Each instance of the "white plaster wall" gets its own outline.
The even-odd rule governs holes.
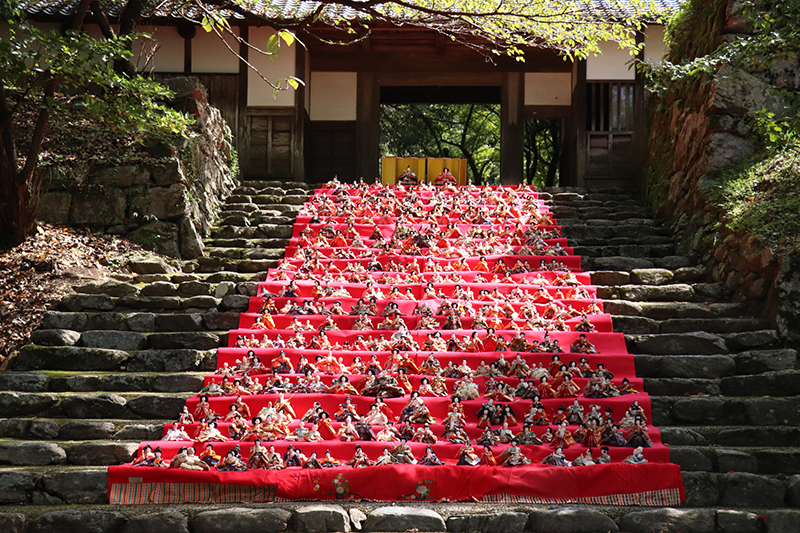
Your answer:
[[[635,76],[634,70],[628,68],[628,64],[633,57],[628,49],[620,49],[618,43],[606,41],[600,44],[601,54],[597,56],[591,55],[587,58],[587,80],[633,80]]]
[[[356,121],[357,97],[357,72],[311,72],[309,85],[310,93],[310,121]]]
[[[198,73],[239,73],[239,61],[236,55],[229,50],[215,32],[207,32],[199,27],[195,36],[192,40],[192,71]],[[239,52],[239,42],[226,31],[222,35],[228,44],[234,51]],[[239,27],[231,27],[233,34],[239,36]]]
[[[664,40],[665,32],[665,27],[662,25],[648,25],[645,32],[645,61],[656,63],[660,63],[664,58],[665,54],[668,52],[668,48]]]
[[[558,105],[569,106],[571,102],[572,73],[525,73],[524,88],[525,99],[524,100],[525,105]]]
[[[252,49],[249,52],[249,62],[266,78],[273,83],[282,78],[287,78],[295,75],[295,54],[298,48],[296,44],[288,48],[282,40],[281,47],[275,59]],[[255,72],[248,70],[248,93],[247,106],[263,106],[294,107],[294,89],[290,88],[279,92],[277,97],[273,97],[273,89]],[[263,27],[252,27],[249,32],[250,42],[256,48],[266,50],[268,38],[274,33],[274,29]]]
[[[137,69],[145,71],[181,73],[184,69],[184,39],[180,36],[176,27],[168,26],[142,26],[137,30],[152,35],[153,41],[140,39],[134,42],[132,62]],[[148,57],[152,50],[156,50],[152,60],[148,63]]]

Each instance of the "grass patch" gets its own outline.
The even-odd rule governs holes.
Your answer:
[[[791,252],[800,252],[800,145],[791,144],[777,148],[773,148],[739,165],[735,165],[721,172],[709,191],[710,199],[725,212],[724,225],[732,230],[748,232],[759,238],[765,245],[782,249]]]

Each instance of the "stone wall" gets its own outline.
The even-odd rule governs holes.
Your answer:
[[[757,70],[740,65],[724,65],[713,77],[705,76],[675,83],[669,92],[654,98],[651,107],[651,133],[644,185],[658,217],[665,219],[679,236],[677,253],[697,256],[706,268],[706,276],[759,307],[765,318],[776,320],[783,336],[799,341],[800,309],[793,309],[800,296],[800,279],[795,279],[790,266],[799,262],[797,258],[787,257],[765,246],[753,235],[729,230],[724,225],[725,213],[716,207],[709,198],[714,174],[727,166],[744,161],[760,149],[757,138],[752,134],[749,124],[758,111],[765,110],[781,114],[787,107],[772,92],[773,87],[797,88],[800,84],[800,72],[797,62],[779,61],[770,68]],[[692,0],[692,13],[681,22],[682,42],[672,50],[670,60],[675,63],[708,53],[722,41],[736,38],[743,30],[736,0]]]
[[[93,228],[99,231],[126,236],[131,240],[157,252],[177,258],[192,259],[201,256],[203,248],[201,235],[207,235],[220,204],[235,186],[231,168],[233,159],[230,130],[217,109],[209,105],[205,89],[193,78],[176,78],[163,81],[176,93],[172,106],[195,115],[197,135],[189,141],[182,139],[173,145],[151,142],[146,147],[151,158],[146,162],[115,166],[105,164],[75,163],[55,164],[41,168],[42,186],[39,199],[39,219],[45,222]]]

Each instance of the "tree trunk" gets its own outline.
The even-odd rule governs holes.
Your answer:
[[[141,14],[146,0],[128,0],[119,17],[119,36],[128,36],[134,32],[141,18]],[[117,72],[132,77],[136,75],[136,71],[131,61],[127,60],[115,60],[114,67]],[[133,44],[129,42],[126,48],[130,51]]]
[[[0,209],[0,236],[8,236],[12,244],[21,243],[35,231],[37,210],[34,192],[38,188],[34,181],[35,173],[49,118],[49,109],[47,102],[54,97],[59,78],[50,75],[47,79],[36,124],[23,168],[19,169],[18,164],[13,119],[8,103],[5,87],[7,81],[0,69],[0,128],[2,128],[2,147],[0,151]],[[80,30],[91,0],[81,0],[74,16],[61,30]]]

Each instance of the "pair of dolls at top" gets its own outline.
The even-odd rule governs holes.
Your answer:
[[[419,181],[417,175],[412,170],[409,165],[397,178],[397,184],[406,187],[418,185]],[[447,185],[452,186],[457,185],[457,179],[452,174],[448,168],[444,168],[442,172],[433,180],[433,185],[439,187]]]

